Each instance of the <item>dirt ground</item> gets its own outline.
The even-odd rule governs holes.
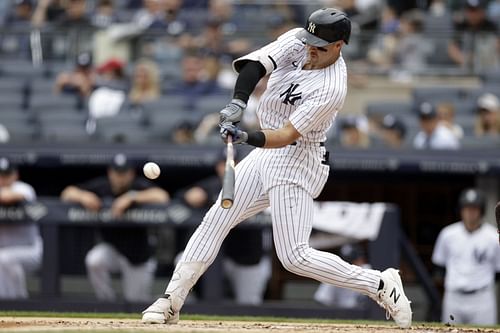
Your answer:
[[[342,332],[353,333],[370,332],[385,333],[398,332],[429,333],[450,332],[485,333],[500,332],[500,329],[444,327],[434,327],[430,325],[418,325],[406,330],[398,329],[392,324],[383,325],[351,324],[322,324],[279,322],[217,321],[194,321],[182,320],[178,325],[143,325],[140,320],[126,319],[66,318],[6,317],[0,317],[0,332],[70,332],[79,331],[106,332],[155,332],[182,333],[186,332],[195,333],[214,333],[223,332],[238,333],[289,332],[294,333],[317,332],[321,333],[328,332]]]

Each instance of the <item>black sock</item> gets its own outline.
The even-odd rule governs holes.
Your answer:
[[[383,289],[384,285],[384,283],[382,279],[380,279],[378,290],[378,291]]]

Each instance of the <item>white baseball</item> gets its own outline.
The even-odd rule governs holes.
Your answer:
[[[145,176],[150,179],[154,179],[158,178],[161,172],[160,168],[157,163],[151,162],[149,162],[144,165],[143,170]]]

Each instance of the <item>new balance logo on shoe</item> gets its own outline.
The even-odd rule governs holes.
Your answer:
[[[391,296],[394,300],[394,303],[397,303],[398,299],[400,298],[401,294],[398,295],[396,291],[396,288],[393,288],[389,296],[390,298]]]

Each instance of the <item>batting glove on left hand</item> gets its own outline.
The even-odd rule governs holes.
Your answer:
[[[243,115],[243,110],[247,107],[246,103],[238,99],[232,99],[230,103],[228,104],[219,112],[220,118],[219,124],[228,123],[236,124],[236,123],[240,122]]]
[[[221,137],[224,142],[227,143],[227,140],[228,136],[232,136],[233,143],[238,144],[246,143],[248,139],[248,133],[240,129],[235,125],[231,123],[224,123],[220,125],[221,129],[220,130]]]

